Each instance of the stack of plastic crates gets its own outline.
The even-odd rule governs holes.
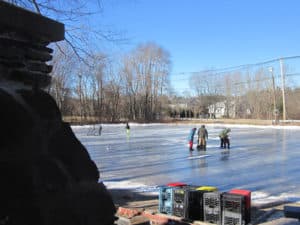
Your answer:
[[[245,196],[234,194],[228,193],[224,193],[222,196],[222,225],[242,225],[246,224],[245,219]]]
[[[247,224],[251,222],[251,191],[247,190],[238,189],[234,189],[230,191],[229,192],[229,193],[234,194],[236,194],[241,195],[245,197],[245,223]]]
[[[222,220],[221,213],[222,213],[221,208],[221,194],[218,192],[208,192],[203,194],[204,212],[204,221],[210,223],[218,224],[220,225]]]

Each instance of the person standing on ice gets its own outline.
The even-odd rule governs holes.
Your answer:
[[[102,125],[100,124],[98,132],[99,136],[101,136],[102,130]]]
[[[230,149],[229,131],[230,133],[231,129],[229,128],[224,128],[219,135],[220,139],[220,148],[226,148],[226,144],[227,146],[227,148]]]
[[[200,129],[198,129],[198,144],[197,148],[198,147],[201,149],[206,150],[206,141],[208,138],[208,133],[206,127],[205,129],[205,125],[202,125]]]
[[[193,130],[192,128],[188,137],[189,149],[191,152],[193,149],[193,142],[194,136],[196,132],[196,128],[193,128]]]
[[[127,121],[126,126],[126,132],[128,138],[130,135],[130,127]]]

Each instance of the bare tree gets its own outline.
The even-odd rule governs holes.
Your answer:
[[[5,0],[5,1],[30,10],[42,15],[55,19],[65,24],[65,41],[70,47],[76,56],[87,64],[89,63],[89,57],[93,56],[92,52],[95,50],[99,41],[107,41],[116,43],[116,42],[120,43],[127,40],[122,38],[120,32],[115,32],[111,30],[104,30],[89,22],[93,15],[101,13],[103,9],[101,0],[94,0],[90,1],[86,0]],[[64,48],[60,45],[62,44],[57,42],[56,47],[63,52]]]
[[[170,67],[169,53],[154,43],[148,43],[139,46],[127,56],[125,56],[123,70],[126,95],[128,96],[129,118],[136,119],[153,120],[156,115],[161,113],[162,108],[160,96],[163,96],[167,89],[168,83],[168,78]]]
[[[53,69],[51,73],[52,77],[52,81],[50,86],[49,91],[56,101],[59,108],[64,115],[70,114],[70,109],[68,101],[71,96],[72,88],[72,79],[73,79],[72,75],[76,69],[76,61],[73,53],[67,45],[64,45],[63,48],[64,54],[59,51],[55,52],[54,58],[51,64],[53,65]]]
[[[221,100],[221,96],[224,95],[224,90],[223,92],[224,84],[222,76],[220,80],[220,75],[214,73],[210,70],[206,70],[208,71],[203,71],[198,73],[194,73],[191,77],[189,81],[189,84],[191,89],[196,95],[196,100],[194,101],[197,106],[193,106],[194,110],[194,115],[199,114],[199,115],[203,114],[207,114],[207,110],[208,106],[217,102]]]

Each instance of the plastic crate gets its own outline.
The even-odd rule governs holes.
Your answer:
[[[178,188],[173,190],[174,195],[173,202],[173,215],[176,216],[180,217],[184,217],[186,216],[186,212],[187,206],[185,201],[186,191],[188,189],[184,188]]]
[[[241,195],[245,197],[245,220],[246,224],[251,222],[251,191],[247,190],[239,189],[234,189],[230,191],[229,192],[229,193],[234,194],[236,194]]]
[[[174,189],[174,201],[180,203],[184,203],[185,199],[185,195],[186,189],[184,188],[176,188],[178,189]]]
[[[215,187],[211,186],[200,186],[202,187],[197,187],[199,188],[195,189],[201,191],[214,192],[219,190]]]
[[[186,199],[188,207],[186,213],[186,218],[192,220],[199,220],[203,221],[204,217],[203,210],[203,196],[205,192],[204,191],[194,190],[189,190]]]
[[[222,218],[222,225],[244,225],[245,223],[245,221],[243,219],[241,214],[237,213],[236,213],[225,211],[224,213],[223,211]]]
[[[180,186],[182,187],[177,187],[177,188],[173,190],[174,194],[173,203],[173,215],[180,217],[188,218],[187,217],[187,212],[189,205],[187,200],[189,193],[189,191],[193,190],[197,187],[193,186]]]
[[[240,195],[245,196],[245,201],[246,207],[250,209],[251,207],[251,191],[247,190],[237,189],[233,189],[228,192],[229,193],[236,194]]]
[[[172,182],[174,183],[169,183],[165,186],[172,187],[180,187],[187,186],[187,184],[180,182]]]
[[[245,196],[234,194],[228,193],[224,193],[222,196],[222,206],[223,210],[230,211],[228,212],[243,213],[245,210]]]
[[[221,219],[220,214],[204,214],[205,216],[205,220],[203,220],[207,223],[219,224],[220,225],[221,223]]]
[[[207,222],[217,224],[221,224],[221,218],[222,220],[221,213],[222,213],[221,208],[221,194],[218,192],[207,192],[203,194],[203,199],[204,213],[203,211],[204,217],[204,221]]]
[[[171,215],[173,214],[173,205],[174,193],[173,191],[174,187],[170,187],[164,186],[162,187],[160,187],[159,196],[159,212]]]
[[[245,218],[246,213],[245,196],[236,194],[228,193],[224,193],[222,196],[222,224],[233,225],[242,225],[246,224],[246,216]]]
[[[185,186],[187,187],[183,187],[180,189],[174,189],[174,194],[173,211],[173,215],[180,217],[182,217],[188,220],[198,220],[203,219],[203,207],[201,207],[203,203],[202,204],[203,196],[203,192],[199,191],[196,190],[197,186]]]

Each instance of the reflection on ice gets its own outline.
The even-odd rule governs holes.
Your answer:
[[[253,192],[252,197],[254,201],[279,200],[298,200],[300,193],[300,141],[300,129],[295,127],[274,127],[225,125],[231,128],[231,150],[219,149],[220,145],[218,135],[223,127],[219,125],[207,125],[208,135],[207,151],[195,151],[190,152],[187,146],[187,137],[190,130],[194,125],[174,125],[156,124],[146,125],[130,124],[130,138],[126,137],[125,125],[103,125],[101,136],[87,136],[90,126],[73,127],[75,134],[86,147],[99,169],[101,178],[109,187],[113,182],[120,187],[137,184],[135,188],[142,187],[154,187],[171,182],[181,181],[193,185],[208,185],[218,187],[220,191],[226,191],[235,188],[248,189]],[[196,156],[202,154],[211,156],[202,158],[190,160],[188,156]]]

